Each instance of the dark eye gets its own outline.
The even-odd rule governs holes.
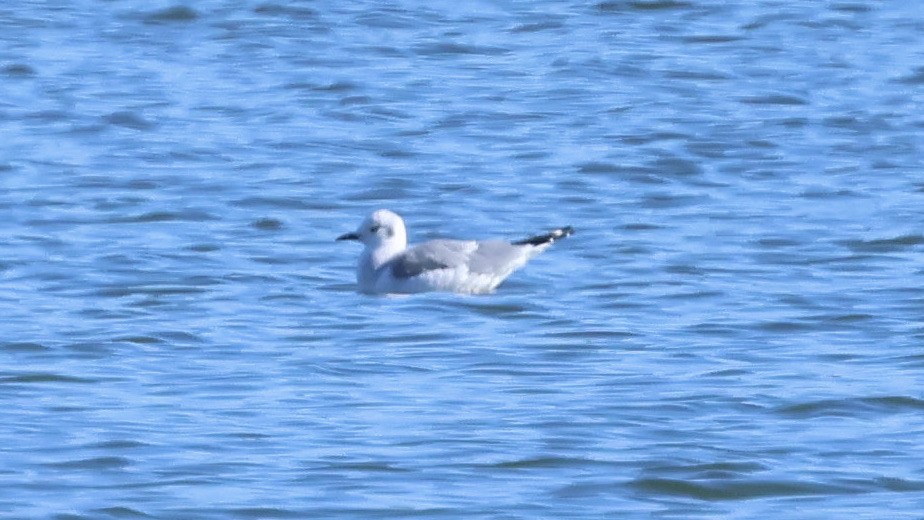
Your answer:
[[[370,229],[371,232],[373,233],[377,233],[381,226],[377,225],[373,225]]]

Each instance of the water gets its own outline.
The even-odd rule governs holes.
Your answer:
[[[0,238],[0,511],[5,518],[630,518],[924,518],[924,212],[924,45],[924,14],[914,2],[497,2],[464,3],[278,2],[17,2],[0,9]],[[402,212],[413,241],[437,237],[516,238],[571,223],[577,230],[489,296],[367,297],[354,292],[353,267],[359,249],[333,240],[379,206]]]

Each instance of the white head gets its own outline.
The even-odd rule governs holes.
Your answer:
[[[384,247],[395,252],[399,252],[405,249],[407,245],[407,234],[403,219],[395,213],[386,209],[381,209],[373,212],[367,217],[355,232],[345,234],[337,238],[337,240],[356,240],[361,242],[369,249],[376,250]]]

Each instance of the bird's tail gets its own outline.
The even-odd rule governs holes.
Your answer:
[[[574,228],[570,226],[559,228],[548,233],[531,237],[519,241],[511,242],[515,245],[529,245],[537,247],[550,245],[557,240],[572,235],[574,232]]]

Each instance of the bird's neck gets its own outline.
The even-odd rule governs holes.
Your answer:
[[[406,249],[406,242],[397,240],[392,240],[381,243],[377,247],[368,249],[365,253],[368,253],[368,260],[372,268],[376,270]]]
[[[357,280],[361,291],[370,293],[375,292],[375,287],[380,275],[382,274],[380,270],[383,266],[406,248],[406,243],[394,241],[382,243],[374,247],[366,247],[361,254],[359,260],[357,267]]]

